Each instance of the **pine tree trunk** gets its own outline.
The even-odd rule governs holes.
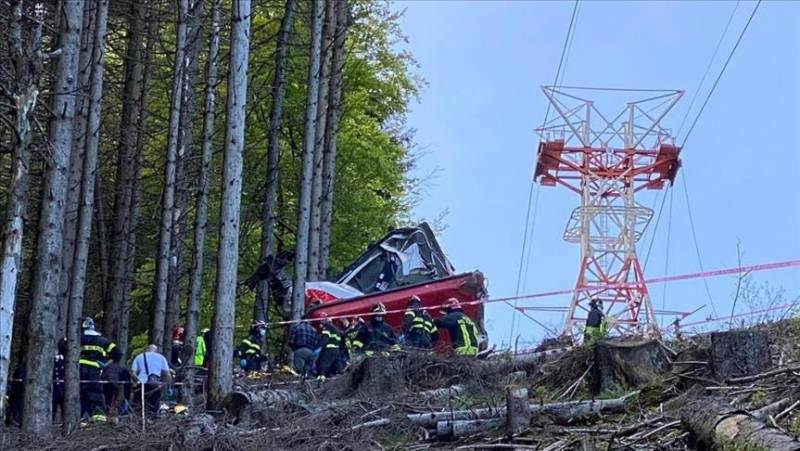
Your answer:
[[[144,73],[142,81],[142,89],[137,126],[138,131],[134,161],[131,191],[130,222],[127,237],[127,246],[123,277],[123,283],[121,303],[119,310],[119,324],[116,332],[115,339],[124,359],[127,353],[129,329],[129,316],[132,299],[131,294],[134,285],[136,262],[136,246],[140,196],[139,185],[139,173],[142,166],[142,158],[146,137],[148,94],[152,73],[150,64],[155,44],[156,35],[153,31],[159,29],[159,21],[157,17],[157,8],[151,8],[147,15],[145,34],[147,38],[144,53]]]
[[[52,418],[52,377],[56,344],[56,327],[58,319],[58,300],[63,244],[64,212],[68,186],[68,169],[71,151],[75,98],[73,94],[76,87],[78,56],[83,5],[80,0],[63,5],[64,18],[59,43],[62,53],[56,65],[55,84],[49,134],[50,148],[45,175],[36,250],[36,265],[34,269],[32,287],[32,307],[27,335],[29,351],[26,356],[26,374],[23,419],[23,430],[30,434],[49,435]],[[32,45],[38,46],[42,23],[38,23],[39,32],[33,31]]]
[[[168,136],[164,176],[164,186],[162,197],[158,249],[153,287],[152,325],[150,331],[150,342],[159,345],[163,345],[165,339],[170,339],[165,330],[165,322],[168,288],[168,281],[172,227],[172,219],[175,196],[176,164],[177,152],[180,130],[180,121],[183,89],[184,59],[186,36],[186,22],[188,7],[188,0],[179,0],[179,4],[176,37],[176,53],[175,53]]]
[[[232,364],[238,260],[238,249],[243,158],[245,131],[250,24],[250,0],[232,0],[230,60],[228,84],[226,134],[222,179],[217,280],[216,285],[216,301],[213,327],[212,360],[208,379],[209,389],[208,404],[211,409],[217,409],[232,388]]]
[[[78,67],[78,74],[77,97],[74,117],[72,150],[70,156],[67,202],[65,207],[64,232],[64,248],[62,252],[62,267],[59,297],[59,312],[58,337],[62,337],[66,335],[67,314],[69,301],[69,283],[71,279],[72,265],[74,258],[74,251],[83,165],[83,158],[87,133],[87,122],[89,107],[89,94],[91,74],[93,46],[97,4],[97,0],[86,0],[84,4]]]
[[[303,152],[298,213],[295,260],[295,274],[292,298],[292,319],[300,319],[304,313],[305,303],[305,285],[308,266],[308,253],[312,182],[314,165],[315,131],[319,85],[319,77],[322,25],[324,10],[324,0],[313,0],[311,43],[308,82],[307,102],[305,116],[304,148]]]
[[[323,157],[329,95],[329,82],[331,70],[330,66],[335,26],[335,0],[325,0],[325,14],[321,52],[318,99],[314,151],[314,169],[312,182],[311,209],[309,232],[309,259],[307,277],[309,281],[320,280],[319,263],[322,188],[323,170]]]
[[[110,327],[106,326],[106,333],[119,342],[120,316],[121,306],[124,295],[125,271],[129,247],[128,241],[130,233],[132,189],[134,181],[134,168],[140,131],[138,126],[142,102],[142,91],[144,63],[144,40],[147,2],[132,2],[129,18],[129,32],[127,45],[125,69],[126,77],[122,100],[123,102],[117,164],[117,186],[115,192],[114,220],[112,241],[111,286],[110,290],[111,308],[105,314],[110,316]]]
[[[168,284],[168,299],[165,323],[165,330],[169,333],[177,323],[180,312],[180,285],[181,275],[185,273],[184,246],[186,232],[187,208],[189,199],[190,163],[193,158],[193,129],[195,109],[195,94],[202,27],[202,2],[198,0],[190,0],[187,19],[186,58],[182,104],[181,110],[179,142],[176,166],[176,199],[172,219],[171,254]],[[165,356],[171,355],[172,342],[170,334],[166,334],[162,350]]]
[[[79,369],[78,365],[80,340],[80,318],[83,308],[85,294],[86,274],[94,208],[94,197],[100,132],[103,86],[105,42],[108,14],[109,0],[99,0],[97,6],[95,33],[93,45],[89,111],[83,165],[77,228],[74,257],[69,285],[70,289],[67,329],[68,350],[66,358],[64,424],[65,430],[71,430],[77,426],[80,412],[79,395]]]
[[[103,330],[108,334],[108,330],[111,326],[112,318],[108,317],[113,314],[112,309],[111,299],[109,295],[109,276],[110,258],[108,242],[111,238],[108,233],[106,209],[103,192],[104,192],[103,181],[101,172],[98,168],[95,172],[94,201],[94,217],[93,224],[96,224],[96,233],[91,235],[99,254],[95,257],[99,260],[100,275],[99,273],[99,296],[102,301],[103,312],[102,321]]]
[[[288,49],[288,44],[291,32],[294,12],[294,0],[286,0],[284,12],[278,36],[275,60],[275,72],[272,87],[272,101],[269,122],[269,142],[268,146],[266,192],[262,211],[261,250],[260,258],[262,263],[273,253],[274,243],[275,213],[279,183],[280,131],[284,96]],[[254,305],[254,320],[267,321],[269,292],[267,280],[263,280],[258,283],[257,294],[257,299]]]
[[[8,47],[12,61],[14,78],[5,90],[8,102],[12,104],[14,130],[12,134],[13,161],[4,228],[2,265],[0,269],[0,420],[4,419],[6,410],[5,399],[10,360],[11,340],[13,334],[15,299],[19,273],[22,269],[22,252],[25,211],[28,197],[31,130],[31,117],[39,96],[38,83],[39,69],[31,63],[31,59],[38,48],[42,25],[37,26],[38,31],[34,30],[31,37],[23,37],[23,31],[26,26],[23,21],[23,0],[18,0],[14,5],[8,21]]]
[[[330,245],[335,175],[335,167],[337,148],[337,142],[342,102],[344,57],[346,32],[349,25],[349,8],[346,1],[336,2],[336,30],[332,52],[329,101],[327,111],[327,120],[325,132],[325,142],[323,159],[322,194],[320,213],[321,218],[319,252],[319,273],[322,278],[326,278],[329,268]]]
[[[219,54],[220,26],[220,0],[213,0],[211,6],[211,28],[206,69],[204,118],[202,136],[202,158],[198,182],[198,190],[196,196],[196,214],[194,224],[194,237],[190,283],[187,307],[183,358],[184,362],[192,362],[195,351],[194,347],[198,329],[199,310],[203,284],[205,239],[208,225],[208,200],[211,177],[211,167],[213,152],[213,140],[215,116],[215,103],[217,79],[217,67]]]

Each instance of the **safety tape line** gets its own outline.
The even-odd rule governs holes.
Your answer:
[[[113,381],[101,380],[97,381],[91,380],[80,380],[79,383],[84,384],[94,383],[99,384],[127,385],[141,385],[141,382],[129,381]],[[201,385],[199,384],[190,383],[184,382],[159,382],[158,385],[166,386],[167,385],[181,386],[182,385]],[[24,379],[13,378],[9,378],[8,381],[11,382],[24,382]],[[206,379],[208,376],[195,376],[199,379]],[[54,380],[54,382],[61,383],[65,383],[65,380]],[[153,385],[153,383],[145,383],[145,385],[149,384]]]
[[[488,304],[500,302],[508,303],[515,300],[533,299],[574,293],[579,291],[637,287],[643,284],[653,284],[695,279],[717,277],[727,275],[757,272],[789,268],[800,267],[800,260],[789,260],[785,261],[745,266],[740,266],[715,270],[654,278],[646,280],[642,283],[636,284],[624,283],[588,286],[577,288],[506,297],[461,302],[461,305],[467,305]],[[267,326],[275,326],[288,325],[304,321],[313,322],[319,322],[327,320],[374,316],[405,312],[405,309],[388,310],[382,313],[368,312],[364,313],[329,316],[325,318],[310,318],[306,320],[290,320],[267,322]],[[442,309],[441,305],[422,307],[421,310],[437,310]],[[523,312],[525,307],[511,307]]]

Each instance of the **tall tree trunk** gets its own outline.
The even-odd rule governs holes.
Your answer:
[[[164,176],[164,186],[161,205],[162,209],[156,265],[153,288],[152,323],[150,331],[150,342],[162,346],[165,340],[170,338],[165,332],[165,322],[168,288],[168,281],[172,227],[172,219],[175,196],[176,161],[179,136],[183,86],[184,60],[186,37],[186,22],[188,7],[188,0],[179,0],[175,53],[168,136]]]
[[[126,75],[122,101],[123,102],[117,164],[117,186],[115,192],[114,221],[113,226],[110,300],[111,304],[110,312],[104,312],[111,317],[110,328],[106,326],[106,333],[119,342],[120,312],[124,293],[125,273],[129,244],[132,189],[134,181],[134,168],[140,131],[138,126],[141,107],[144,64],[144,40],[147,2],[132,2],[129,18],[129,31],[126,55],[125,71]]]
[[[213,153],[213,140],[215,116],[215,103],[217,79],[217,68],[220,40],[220,0],[213,0],[211,6],[211,28],[206,69],[204,118],[202,136],[202,154],[196,198],[196,214],[194,224],[194,237],[190,283],[186,316],[183,362],[192,362],[195,350],[195,340],[197,335],[199,310],[203,283],[205,239],[208,222],[208,199],[211,177],[211,165]]]
[[[83,2],[79,0],[63,5],[64,20],[58,43],[62,53],[56,65],[55,84],[49,134],[50,146],[45,176],[36,252],[36,264],[33,275],[32,294],[32,306],[27,337],[30,352],[26,354],[26,374],[23,419],[23,430],[30,434],[49,435],[52,418],[52,378],[56,339],[55,335],[58,318],[58,300],[63,244],[64,213],[68,184],[68,168],[71,150],[75,101],[74,92],[76,87],[78,58]],[[38,32],[33,32],[33,45],[38,45],[41,23]]]
[[[95,171],[94,204],[94,212],[95,218],[93,222],[96,223],[96,233],[92,234],[98,250],[98,256],[100,272],[99,279],[100,279],[99,296],[102,301],[103,313],[102,327],[107,336],[112,323],[112,318],[108,317],[113,314],[110,295],[109,294],[109,279],[110,257],[108,242],[111,238],[108,233],[106,209],[103,192],[103,181],[101,171],[99,168]]]
[[[80,412],[79,397],[79,370],[78,365],[80,341],[80,317],[82,313],[85,293],[86,272],[94,206],[94,197],[98,149],[99,145],[103,88],[105,34],[106,36],[109,0],[98,0],[91,74],[90,102],[84,155],[77,231],[72,272],[69,283],[70,289],[67,329],[68,349],[66,358],[64,424],[65,429],[70,430],[77,426]]]
[[[146,34],[147,38],[144,53],[144,72],[137,127],[138,132],[136,146],[136,151],[133,166],[133,182],[131,188],[130,222],[128,233],[126,257],[124,269],[121,305],[119,309],[119,324],[115,338],[123,357],[127,354],[129,329],[129,317],[132,300],[131,292],[134,285],[136,262],[136,247],[140,197],[139,184],[139,174],[142,164],[148,117],[147,107],[149,98],[148,94],[152,73],[150,64],[155,44],[156,35],[153,31],[159,29],[159,21],[157,17],[157,7],[151,7],[147,16]],[[157,6],[160,2],[156,1],[153,5]]]
[[[213,409],[217,409],[232,388],[232,364],[238,260],[238,249],[243,158],[245,131],[250,24],[250,0],[232,0],[230,59],[228,81],[226,133],[222,180],[222,192],[220,206],[220,218],[216,299],[213,328],[212,359],[208,381],[209,387],[208,406]]]
[[[314,166],[312,182],[311,207],[309,233],[308,267],[307,279],[311,281],[319,280],[321,276],[319,269],[319,251],[320,239],[322,184],[323,172],[323,157],[327,117],[331,55],[335,26],[334,16],[335,12],[335,0],[325,0],[325,14],[320,62],[318,101],[315,132],[314,155]]]
[[[4,419],[6,409],[5,398],[10,360],[11,341],[13,334],[15,299],[19,273],[22,269],[22,252],[25,210],[28,196],[31,131],[31,116],[36,105],[39,93],[38,86],[39,64],[31,65],[32,58],[38,58],[37,52],[41,33],[41,24],[36,25],[27,40],[23,36],[23,31],[26,27],[23,15],[23,0],[17,0],[8,19],[8,46],[13,67],[13,79],[2,91],[12,105],[14,130],[12,134],[13,166],[5,217],[2,265],[0,269],[0,420]],[[63,91],[56,91],[60,99]]]
[[[324,11],[324,0],[313,0],[311,43],[308,82],[307,102],[305,116],[304,146],[302,164],[297,229],[295,260],[295,274],[292,298],[292,319],[298,320],[302,317],[305,305],[305,286],[308,262],[308,251],[312,182],[314,161],[315,133],[319,84],[320,52],[321,48],[322,22]]]
[[[62,268],[59,295],[59,312],[58,337],[64,337],[66,333],[69,297],[69,287],[73,260],[83,165],[83,158],[87,133],[87,120],[89,112],[89,94],[91,75],[93,46],[97,4],[97,0],[86,0],[84,4],[78,68],[78,83],[76,91],[77,96],[73,129],[73,140],[70,158],[67,201],[65,209],[64,230],[64,248],[62,254]]]
[[[184,244],[186,234],[187,208],[189,197],[189,185],[192,172],[190,163],[193,158],[193,129],[195,109],[195,94],[202,29],[203,3],[198,0],[190,0],[187,21],[186,59],[180,125],[180,130],[176,170],[176,201],[173,210],[170,268],[168,283],[168,301],[165,322],[165,330],[169,332],[177,324],[180,313],[180,285],[181,275],[185,273]],[[163,348],[165,355],[170,355],[172,344],[171,337],[165,337]]]
[[[269,140],[267,156],[267,177],[264,203],[262,210],[261,245],[260,259],[263,264],[273,252],[274,245],[275,207],[279,184],[280,130],[284,97],[289,38],[291,33],[295,0],[286,0],[284,12],[278,36],[275,60],[275,70],[271,93],[272,101],[269,122]],[[261,280],[257,288],[257,299],[254,305],[254,321],[267,321],[269,292],[267,280]]]
[[[325,133],[325,143],[323,159],[322,196],[320,211],[321,218],[319,252],[319,273],[322,278],[326,278],[329,268],[329,262],[332,218],[338,131],[342,107],[343,75],[346,33],[349,26],[349,7],[346,1],[336,2],[336,31],[332,53],[329,102],[327,112],[327,121]]]

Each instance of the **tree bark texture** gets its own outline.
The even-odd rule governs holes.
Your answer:
[[[76,238],[70,283],[69,306],[67,328],[68,350],[66,362],[64,424],[69,429],[76,426],[80,412],[79,399],[79,370],[78,366],[80,339],[80,319],[83,309],[86,286],[86,276],[94,206],[96,173],[100,133],[103,87],[105,38],[107,27],[109,0],[98,0],[92,61],[90,97],[83,165]],[[52,353],[47,356],[52,360]]]
[[[737,377],[759,374],[770,369],[772,365],[768,335],[766,331],[739,330],[711,333],[711,363],[716,377],[721,380]]]
[[[273,252],[274,243],[275,215],[279,182],[280,134],[283,104],[285,93],[285,84],[288,54],[288,47],[294,13],[294,0],[286,0],[283,17],[281,21],[277,42],[275,61],[275,71],[271,93],[272,101],[269,120],[269,139],[267,155],[267,176],[264,202],[262,210],[261,245],[260,257],[262,265]],[[257,297],[254,307],[254,320],[267,321],[269,290],[267,280],[260,280],[257,287]]]
[[[77,95],[74,118],[72,150],[70,156],[68,188],[64,222],[64,248],[62,252],[62,266],[60,287],[58,337],[66,336],[69,299],[69,293],[75,244],[80,196],[85,144],[88,132],[87,124],[89,115],[92,62],[92,55],[94,47],[95,28],[97,11],[97,0],[86,0],[84,4],[78,68],[78,85],[75,90]]]
[[[156,265],[153,288],[152,323],[150,331],[150,342],[157,345],[162,346],[165,340],[169,340],[168,330],[165,333],[165,320],[167,303],[173,212],[175,197],[176,163],[180,130],[180,123],[184,74],[188,0],[178,0],[178,20],[176,28],[176,52],[175,52],[168,136],[164,175],[164,188],[162,193],[161,214]]]
[[[38,80],[41,70],[41,61],[37,62],[41,33],[41,24],[35,24],[29,36],[24,36],[24,30],[28,27],[23,16],[23,0],[14,3],[8,18],[8,47],[13,67],[11,69],[14,78],[4,90],[8,102],[12,104],[13,118],[12,146],[13,150],[13,165],[5,216],[2,265],[0,269],[0,421],[5,417],[5,397],[10,361],[11,340],[13,335],[15,300],[19,274],[22,269],[22,252],[25,210],[28,196],[31,130],[31,117],[37,103],[39,93]]]
[[[724,398],[706,397],[701,397],[687,403],[680,411],[680,417],[683,424],[693,433],[696,440],[701,449],[748,449],[771,450],[800,450],[800,443],[791,436],[778,429],[769,427],[764,423],[746,412],[734,408]]]
[[[185,324],[184,351],[183,358],[184,362],[192,362],[195,350],[195,344],[198,328],[200,301],[203,286],[205,238],[208,226],[208,200],[211,178],[211,167],[213,151],[213,140],[215,116],[215,105],[220,37],[220,0],[213,0],[211,4],[211,26],[206,67],[204,118],[202,136],[202,153],[197,187],[194,228],[194,238],[189,290]]]
[[[68,184],[68,174],[72,141],[74,107],[80,33],[83,11],[83,2],[75,1],[65,5],[59,44],[62,52],[56,65],[55,83],[49,134],[50,146],[45,175],[43,196],[41,206],[32,289],[32,307],[27,334],[29,351],[26,355],[26,373],[23,418],[23,430],[30,434],[49,435],[52,418],[52,377],[56,344],[56,326],[58,322],[58,301],[63,243],[64,213]]]
[[[323,158],[322,191],[320,214],[319,273],[322,278],[328,278],[329,265],[335,175],[335,168],[339,126],[342,108],[344,57],[346,33],[349,26],[349,9],[347,1],[336,2],[336,29],[333,47],[331,65],[330,88],[325,135],[325,142]]]
[[[295,261],[295,275],[292,296],[292,319],[299,320],[303,315],[305,308],[305,286],[308,263],[308,250],[313,171],[314,165],[315,125],[317,113],[321,41],[322,37],[322,22],[324,11],[324,0],[313,0],[310,60],[308,76],[308,87],[305,117],[304,146],[303,151],[297,227]]]
[[[233,343],[239,250],[240,213],[246,110],[251,10],[249,0],[234,0],[232,4],[231,27],[231,48],[228,80],[227,113],[220,210],[219,240],[216,289],[216,301],[213,328],[212,359],[209,375],[208,403],[210,408],[217,408],[231,391],[232,385],[231,365],[233,354]]]
[[[138,126],[141,112],[143,89],[143,74],[145,65],[144,38],[146,26],[146,2],[133,2],[131,5],[125,67],[125,83],[122,100],[123,104],[122,111],[117,166],[117,184],[115,192],[115,199],[112,244],[111,283],[110,295],[111,301],[111,311],[105,313],[110,319],[110,327],[106,326],[106,333],[119,342],[120,313],[124,295],[126,261],[129,251],[129,239],[131,232],[131,208],[137,151],[140,130]]]
[[[314,154],[313,160],[314,164],[312,181],[311,206],[309,232],[308,268],[307,279],[311,281],[319,280],[321,276],[319,270],[319,256],[321,213],[323,158],[328,106],[329,108],[329,82],[331,70],[330,66],[335,28],[335,0],[325,0],[325,10],[321,45],[318,98],[315,131]]]
[[[200,0],[190,0],[187,20],[186,59],[177,156],[176,165],[176,201],[173,209],[168,284],[168,300],[165,321],[165,336],[163,351],[165,355],[170,355],[172,343],[169,333],[178,323],[181,308],[180,295],[181,297],[180,283],[182,276],[185,272],[184,243],[187,230],[186,226],[191,172],[190,164],[193,157],[193,129],[195,109],[195,91],[197,80],[198,61],[201,39],[203,6]]]

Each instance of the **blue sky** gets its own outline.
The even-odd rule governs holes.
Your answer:
[[[414,215],[429,219],[448,209],[447,228],[439,240],[459,270],[480,269],[489,277],[492,297],[515,294],[526,206],[538,139],[533,130],[544,118],[546,101],[539,87],[553,82],[573,2],[396,2],[396,9],[406,9],[400,24],[410,41],[404,46],[417,57],[419,74],[429,82],[409,117],[409,125],[417,130],[417,142],[429,151],[421,162],[425,172],[436,166],[442,170]],[[692,239],[682,181],[685,176],[705,270],[736,266],[738,241],[744,250],[744,265],[800,258],[800,155],[797,138],[800,124],[800,3],[764,1],[682,154],[683,166],[672,195],[668,197],[646,273],[650,277],[700,271]],[[583,2],[562,81],[567,85],[683,89],[687,93],[665,121],[667,126],[678,128],[736,2]],[[578,196],[559,188],[541,188],[530,265],[521,285],[523,294],[573,287],[579,258],[579,247],[561,240],[570,212],[578,205]],[[655,308],[690,310],[710,302],[700,279],[649,288]],[[698,109],[754,6],[754,2],[741,2],[693,111]],[[791,269],[753,274],[752,283],[785,290],[787,300],[800,296],[800,269]],[[487,324],[492,344],[508,343],[513,311],[506,305],[493,304],[487,307]],[[730,313],[736,277],[708,279],[711,296],[719,314]],[[538,341],[545,331],[523,317],[518,325],[521,343]],[[569,297],[557,297],[523,303],[529,305],[567,305]],[[644,192],[645,204],[657,210],[662,193]],[[537,319],[559,328],[561,315],[537,313]],[[691,319],[700,320],[711,313],[708,307]],[[639,247],[647,247],[653,224]],[[741,304],[736,311],[747,311],[751,307]]]

